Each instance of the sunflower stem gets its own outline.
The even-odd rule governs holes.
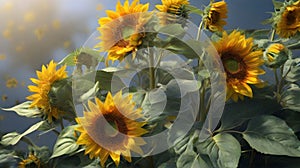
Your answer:
[[[272,32],[270,37],[270,41],[274,41],[275,35],[275,29],[272,29]]]
[[[63,119],[60,119],[60,122],[61,130],[65,129],[64,128]]]
[[[197,41],[200,40],[201,36],[201,34],[203,26],[203,20],[202,20],[199,25],[196,39]]]
[[[207,112],[206,114],[205,99],[206,89],[205,84],[205,80],[203,80],[202,83],[200,90],[200,103],[199,112],[200,116],[199,116],[200,118],[198,119],[202,122],[204,122],[206,118]]]
[[[35,147],[36,146],[30,139],[25,136],[21,138],[21,142],[22,141],[26,143],[31,146]]]
[[[278,73],[277,74],[277,69],[273,69],[274,73],[275,80],[276,84],[275,82],[275,88],[277,88],[279,84]]]
[[[156,84],[155,83],[155,74],[154,59],[153,51],[152,53],[151,51],[148,46],[149,61],[149,72],[150,84],[150,88],[151,90],[155,89]]]

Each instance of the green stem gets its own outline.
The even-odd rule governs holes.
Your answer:
[[[24,137],[21,138],[21,140],[31,146],[35,147],[36,145],[28,138],[24,136]]]
[[[201,34],[203,26],[203,20],[202,20],[199,25],[196,39],[197,41],[200,40],[201,36]]]
[[[252,150],[250,155],[249,168],[252,168],[254,163],[255,155],[256,154],[254,150]]]
[[[149,48],[148,47],[149,61],[149,71],[150,85],[150,89],[152,89],[150,90],[155,89],[156,85],[155,82],[155,73],[154,60],[154,56],[152,52],[151,52]]]
[[[274,41],[275,35],[275,29],[272,29],[271,38],[270,36],[270,41]]]
[[[202,122],[204,122],[206,118],[207,113],[206,115],[205,101],[206,87],[204,86],[205,82],[206,81],[202,81],[202,84],[200,90],[200,103],[199,107],[200,105],[199,110],[200,116],[199,120]]]
[[[61,130],[65,129],[64,128],[63,119],[60,119],[60,122]]]
[[[273,69],[274,73],[274,74],[276,85],[275,85],[277,89],[279,82],[277,71],[277,69]]]

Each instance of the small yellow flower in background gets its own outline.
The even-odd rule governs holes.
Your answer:
[[[45,26],[41,26],[43,27],[36,28],[34,31],[34,33],[38,40],[42,40],[42,39],[45,35],[45,34],[47,31],[47,27]]]
[[[36,17],[34,13],[35,12],[30,11],[24,14],[24,18],[23,18],[25,22],[31,22],[35,21]]]
[[[98,29],[101,35],[100,37],[101,41],[96,47],[103,51],[108,51],[108,56],[106,60],[107,66],[109,60],[115,61],[116,60],[122,60],[126,54],[137,51],[137,47],[141,45],[144,34],[140,33],[134,33],[141,30],[146,23],[146,19],[139,13],[148,11],[149,4],[140,4],[138,0],[134,0],[130,5],[128,0],[126,0],[122,6],[119,0],[116,6],[116,11],[109,10],[105,11],[108,17],[100,18],[98,22],[100,26]],[[124,21],[118,18],[131,14],[132,18],[128,18]]]
[[[249,84],[255,85],[264,82],[257,77],[257,76],[265,73],[259,66],[263,65],[264,61],[262,58],[262,51],[260,50],[253,51],[253,38],[247,38],[239,32],[235,30],[229,35],[225,32],[223,32],[223,36],[218,42],[214,42],[214,45],[221,59],[226,73],[227,91],[227,100],[231,98],[235,101],[238,101],[239,98],[243,100],[244,96],[252,98],[253,96],[252,90]]]
[[[6,55],[2,54],[0,54],[0,60],[5,60],[6,59]]]
[[[103,9],[103,5],[99,4],[96,6],[96,10],[102,10]]]
[[[2,97],[2,101],[6,101],[8,98],[6,94],[3,94]]]
[[[85,147],[85,154],[89,154],[89,158],[99,158],[102,166],[104,166],[109,156],[110,156],[117,166],[119,165],[121,155],[129,162],[131,162],[131,151],[142,155],[144,153],[140,147],[146,143],[140,136],[148,132],[142,127],[147,123],[135,121],[143,118],[142,111],[140,108],[135,108],[135,104],[131,102],[132,96],[122,97],[122,92],[120,91],[113,97],[109,92],[106,98],[105,102],[103,102],[97,98],[95,98],[96,105],[90,101],[88,102],[89,110],[84,112],[84,117],[75,118],[79,126],[75,130],[81,133],[76,143]]]
[[[277,68],[284,64],[288,59],[289,58],[289,54],[288,50],[283,44],[279,43],[272,43],[274,44],[270,44],[264,53],[264,57],[265,63],[266,65],[272,68]]]
[[[15,47],[15,51],[20,52],[22,52],[24,49],[24,45],[22,44],[20,44]]]
[[[220,2],[215,2],[211,4],[210,4],[208,12],[204,18],[204,20],[205,28],[208,29],[213,32],[220,31],[224,30],[223,29],[223,26],[226,25],[226,21],[222,20],[226,18],[227,18],[227,5],[225,1],[218,1]]]
[[[10,29],[7,29],[3,31],[2,34],[5,39],[10,39],[12,37],[12,33]]]
[[[43,65],[42,67],[42,71],[36,71],[36,72],[38,79],[31,78],[31,80],[36,86],[32,85],[28,86],[29,91],[35,93],[32,95],[27,97],[27,99],[32,101],[31,107],[36,107],[40,108],[43,112],[46,118],[50,123],[55,119],[59,119],[63,116],[63,112],[55,107],[52,107],[49,101],[49,99],[48,94],[51,88],[51,86],[54,82],[58,81],[67,77],[66,66],[63,66],[57,70],[56,69],[57,64],[52,61],[47,65],[47,67]]]
[[[57,30],[61,28],[61,22],[59,20],[55,20],[53,21],[52,22],[52,28]]]
[[[161,12],[167,13],[170,14],[187,19],[188,17],[188,11],[189,10],[185,9],[185,6],[190,4],[188,0],[162,0],[162,5],[156,5],[156,8]],[[179,18],[175,18],[170,15],[165,15],[161,18],[162,24],[167,24],[177,22]]]
[[[13,88],[17,87],[18,83],[18,80],[17,82],[16,78],[10,78],[6,80],[6,87],[9,88]]]
[[[29,168],[27,167],[41,168],[42,166],[41,162],[39,158],[32,154],[28,154],[30,155],[25,159],[24,159],[20,162],[19,163],[18,168]]]
[[[71,46],[71,42],[69,41],[64,41],[63,45],[65,49],[69,48]]]
[[[298,32],[300,32],[300,1],[297,1],[297,2],[291,5],[286,6],[282,13],[278,16],[280,17],[275,20],[277,20],[276,25],[276,32],[280,37],[284,38],[288,38],[293,36]]]
[[[3,6],[3,10],[6,11],[11,11],[14,5],[12,2],[6,1],[6,2]]]

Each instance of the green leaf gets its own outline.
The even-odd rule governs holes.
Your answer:
[[[279,117],[284,119],[288,126],[293,129],[294,132],[300,132],[300,113],[295,111],[289,110],[286,110],[282,111],[279,115]]]
[[[119,76],[125,75],[126,74],[126,70],[123,70],[111,68],[104,68],[106,69],[98,70],[96,73],[95,82],[99,81],[99,88],[102,89],[110,91],[111,90],[112,82],[115,84],[113,86],[117,88],[124,88],[125,86],[123,82],[120,78]]]
[[[250,30],[245,30],[245,33],[246,37],[251,37],[255,39],[268,39],[269,37],[270,31],[271,33],[270,29],[252,29]]]
[[[235,127],[239,126],[246,121],[257,116],[265,114],[270,114],[281,109],[281,107],[277,102],[276,100],[264,98],[265,99],[253,99],[236,103],[234,103],[226,104],[224,110],[221,120],[221,125],[220,130],[225,130],[235,128]]]
[[[273,0],[272,0],[274,7],[275,10],[279,10],[282,6],[283,8],[284,3],[279,1]]]
[[[286,80],[290,82],[296,82],[300,81],[300,58],[297,58],[293,59],[287,60],[285,64],[284,65],[283,77],[285,77],[285,81]]]
[[[300,157],[300,142],[296,136],[291,128],[282,120],[274,116],[264,115],[265,116],[260,116],[253,119],[249,122],[246,130],[243,134],[243,138],[248,142],[251,147],[260,152],[265,154],[278,155],[284,155],[296,157]]]
[[[241,154],[241,147],[239,143],[231,134],[225,133],[219,133],[213,137],[208,139],[205,141],[200,143],[199,148],[200,153],[208,155],[214,167],[227,168],[234,168],[238,166],[239,161]]]
[[[98,89],[99,82],[97,81],[93,88],[92,88],[85,93],[81,96],[80,97],[80,101],[82,102],[86,101],[93,96],[98,92],[99,88]]]
[[[13,111],[17,113],[18,115],[23,116],[30,118],[34,118],[41,117],[43,115],[42,110],[41,112],[38,108],[34,108],[30,107],[32,102],[31,101],[27,101],[23,103],[15,106],[11,108],[1,108],[2,110],[7,111]]]
[[[85,65],[87,64],[87,65],[91,64],[97,65],[97,63],[93,60],[96,60],[100,62],[104,62],[104,57],[102,56],[100,56],[100,52],[90,48],[79,48],[74,51],[66,56],[65,58],[61,60],[58,64],[59,65],[75,66],[76,65],[75,58],[80,59],[79,61]],[[87,60],[85,59],[90,58]],[[79,58],[83,57],[82,58],[82,59]]]
[[[300,112],[300,98],[299,100],[300,94],[300,90],[299,86],[295,85],[290,85],[292,86],[285,91],[284,92],[281,96],[282,97],[281,101],[284,108],[285,106],[285,108]]]
[[[159,28],[158,32],[162,34],[174,37],[177,37],[182,35],[186,32],[181,25],[182,24],[169,24],[165,26]]]
[[[204,12],[197,7],[196,7],[192,5],[189,5],[185,6],[186,8],[189,12],[190,13],[198,14],[198,15],[202,16]]]
[[[0,167],[14,167],[12,166],[17,164],[17,162],[18,156],[16,156],[14,151],[7,150],[5,149],[1,149],[0,152]]]
[[[66,127],[60,134],[58,137],[56,142],[54,146],[53,153],[51,157],[52,158],[58,157],[63,155],[70,154],[76,151],[79,147],[79,146],[76,142],[77,140],[75,136],[74,135],[74,128],[78,126],[77,125],[73,125],[73,126]]]
[[[27,135],[35,131],[42,125],[43,125],[44,122],[47,122],[45,121],[41,121],[37,123],[31,126],[31,127],[21,134],[17,133],[18,132],[13,132],[6,134],[2,137],[1,144],[6,146],[10,145],[14,145],[18,143],[21,139],[22,138]]]

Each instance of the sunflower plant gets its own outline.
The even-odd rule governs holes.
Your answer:
[[[98,18],[99,28],[90,38],[92,46],[86,45],[76,50],[57,63],[52,61],[36,72],[36,77],[30,79],[33,84],[27,87],[31,95],[27,96],[27,101],[10,108],[3,108],[4,111],[12,111],[22,117],[39,119],[23,133],[11,132],[2,135],[0,153],[0,167],[36,167],[40,168],[53,167],[118,167],[165,168],[169,167],[192,168],[279,167],[299,167],[300,159],[300,59],[297,51],[300,47],[300,0],[273,1],[274,7],[271,18],[263,22],[269,25],[270,29],[247,30],[239,29],[225,30],[228,8],[227,1],[211,1],[206,6],[198,7],[191,5],[188,0],[163,0],[150,11],[149,7],[151,2],[143,4],[138,0],[126,0],[122,3],[118,0],[115,10],[106,10],[106,17]],[[37,146],[28,135],[36,131],[41,135],[50,134],[56,138],[54,145]],[[16,145],[22,142],[28,146],[28,150],[19,150]],[[198,19],[198,26],[189,20],[193,17]],[[73,68],[72,72],[66,71]]]

